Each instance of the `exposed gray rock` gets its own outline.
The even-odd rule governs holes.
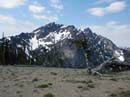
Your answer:
[[[26,60],[28,61],[31,59],[32,62],[29,64],[37,64],[47,66],[60,66],[64,67],[81,68],[91,67],[93,68],[99,65],[105,61],[113,57],[114,56],[114,52],[120,50],[112,41],[106,38],[96,34],[92,32],[90,28],[85,28],[84,30],[78,29],[74,26],[73,25],[65,26],[61,24],[50,23],[46,25],[39,28],[35,30],[30,33],[22,33],[19,35],[10,37],[10,40],[9,40],[13,47],[16,52],[19,49],[17,48],[21,48],[25,54],[26,56]],[[16,64],[18,63],[13,63]]]

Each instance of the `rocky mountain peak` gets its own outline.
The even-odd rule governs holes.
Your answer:
[[[85,28],[84,30],[78,30],[75,26],[71,25],[66,26],[61,24],[57,24],[54,22],[51,23],[47,24],[38,28],[31,33],[23,33],[19,35],[11,37],[9,41],[10,41],[11,44],[14,51],[14,55],[20,52],[20,54],[24,55],[24,59],[27,61],[31,58],[32,61],[33,59],[33,64],[53,65],[62,64],[63,68],[64,67],[83,68],[88,67],[86,66],[91,65],[90,67],[98,65],[105,61],[114,56],[114,52],[120,50],[113,42],[106,38],[96,34],[92,32],[93,31],[89,28]],[[18,56],[17,54],[16,57]]]
[[[85,28],[83,31],[88,37],[92,37],[94,33],[92,31],[90,28]]]
[[[85,28],[84,31],[87,32],[92,33],[92,30],[88,27],[89,28]]]
[[[60,29],[60,27],[64,26],[61,24],[57,24],[54,22],[50,23],[49,23],[44,26],[42,26],[33,31],[33,33],[35,33],[36,34],[38,39],[41,38],[45,37],[46,36],[50,33]]]
[[[43,27],[47,29],[59,28],[64,25],[62,24],[57,24],[54,22],[52,22],[47,24]]]

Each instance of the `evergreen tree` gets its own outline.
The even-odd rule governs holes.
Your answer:
[[[75,40],[74,42],[75,44],[78,49],[84,49],[85,53],[86,61],[87,66],[89,64],[87,64],[90,60],[91,62],[91,51],[87,48],[89,48],[88,45],[88,39],[78,39],[80,40]]]

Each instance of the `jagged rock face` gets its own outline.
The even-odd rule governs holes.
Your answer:
[[[130,63],[130,48],[122,48],[123,54],[124,52],[125,60],[126,62]]]
[[[50,23],[35,30],[30,33],[22,33],[19,35],[10,37],[10,42],[16,51],[17,51],[18,48],[21,48],[24,52],[26,55],[26,59],[29,60],[29,59],[33,60],[33,64],[39,64],[47,66],[57,66],[79,68],[84,68],[90,66],[90,67],[94,67],[101,64],[101,63],[115,55],[114,54],[115,50],[119,50],[119,48],[108,39],[96,34],[92,32],[90,28],[87,28],[83,30],[78,29],[73,26],[74,25],[65,26],[61,24]]]
[[[47,36],[50,32],[58,31],[59,30],[61,26],[64,26],[62,25],[53,23],[49,23],[51,24],[48,24],[37,29],[32,32],[35,33],[37,35],[37,39],[43,38]]]

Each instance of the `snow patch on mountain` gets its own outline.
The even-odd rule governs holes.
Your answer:
[[[62,29],[68,27],[64,25],[60,27]]]
[[[33,32],[36,33],[40,32],[40,29],[39,29],[35,31]]]
[[[45,42],[44,39],[37,39],[36,34],[31,40],[30,38],[30,43],[32,47],[32,50],[34,50],[40,46],[40,45],[44,47],[49,50],[50,48],[48,46],[54,43],[50,42]]]
[[[31,39],[30,38],[31,47],[32,45],[32,50],[36,49],[37,47],[38,49],[38,41],[36,35]]]
[[[18,44],[17,47],[19,48],[23,48],[21,47],[23,46]]]
[[[31,40],[30,38],[30,43],[32,47],[32,50],[34,50],[39,47],[40,44],[42,46],[49,50],[50,49],[49,46],[50,45],[54,44],[67,38],[68,39],[72,39],[71,32],[66,29],[65,30],[61,29],[59,32],[53,31],[55,32],[48,32],[50,33],[46,36],[42,38],[38,39],[37,38],[37,34],[36,32],[34,36]]]
[[[6,38],[10,41],[12,39],[9,37]]]
[[[57,33],[54,33],[54,35],[56,42],[63,40],[66,38],[69,38],[70,32],[66,30],[65,31]]]
[[[117,51],[116,49],[115,53],[117,58],[121,61],[125,61],[124,55],[122,51],[121,50]]]
[[[45,38],[42,39],[46,39],[50,38],[54,44],[55,43],[56,43],[67,38],[70,39],[71,37],[72,39],[71,34],[69,31],[65,30],[65,31],[54,32],[50,32]]]

